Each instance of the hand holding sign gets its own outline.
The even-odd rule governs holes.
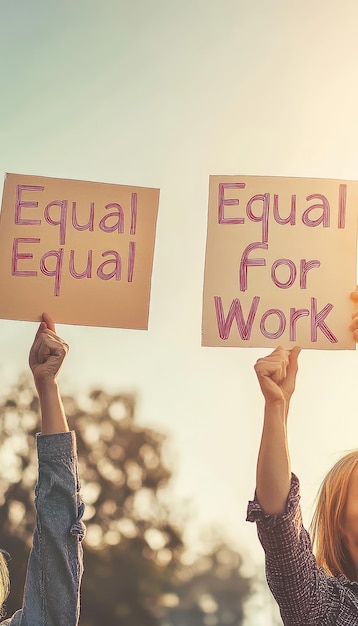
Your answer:
[[[263,394],[265,398],[266,402],[276,402],[282,400],[286,401],[287,407],[295,388],[295,382],[298,369],[298,358],[301,348],[297,346],[289,351],[279,346],[272,353],[256,362],[255,371]]]
[[[41,322],[30,350],[29,359],[29,364],[34,378],[34,382],[39,396],[42,420],[42,425],[41,430],[42,434],[50,434],[63,432],[67,432],[69,429],[56,378],[65,357],[68,351],[68,346],[56,333],[54,322],[47,313],[43,313]]]
[[[68,351],[68,346],[56,333],[54,322],[47,313],[43,313],[41,322],[29,354],[29,362],[30,368],[33,374],[35,384],[38,389],[49,381],[51,382],[55,380],[63,361]]]

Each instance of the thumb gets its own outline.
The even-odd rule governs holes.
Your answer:
[[[45,312],[42,315],[42,322],[45,323],[47,328],[53,332],[56,333],[55,325],[53,320],[49,314]]]
[[[34,341],[39,337],[39,335],[45,331],[47,327],[46,322],[43,320],[41,321],[35,336],[35,340]]]
[[[289,381],[294,382],[295,380],[298,369],[298,357],[301,351],[301,347],[297,346],[296,346],[289,352],[288,363],[286,373],[286,379],[291,380]]]

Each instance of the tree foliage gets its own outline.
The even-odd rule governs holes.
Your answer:
[[[165,626],[241,626],[244,616],[244,610],[243,601],[248,595],[251,589],[251,581],[242,575],[241,571],[243,563],[240,555],[219,538],[209,552],[195,559],[191,565],[185,564],[178,567],[172,582],[172,606],[165,611]]]
[[[202,558],[189,566],[183,564],[184,547],[181,528],[174,524],[170,512],[159,495],[172,476],[163,461],[164,435],[152,429],[139,426],[135,420],[135,396],[131,394],[111,394],[98,390],[84,398],[64,397],[64,403],[70,426],[76,430],[82,491],[86,505],[85,572],[82,588],[81,626],[96,626],[103,624],[126,626],[157,626],[161,623],[191,626],[209,625],[207,607],[230,607],[226,613],[218,608],[217,615],[224,615],[224,624],[240,624],[243,601],[250,589],[250,583],[240,575],[240,558],[227,547],[219,546],[206,558],[207,568],[204,572]],[[8,616],[21,606],[25,573],[35,519],[33,493],[37,475],[37,466],[34,437],[39,427],[39,412],[38,399],[27,376],[21,378],[0,405],[0,451],[2,462],[0,470],[0,524],[1,546],[10,552],[11,593],[7,605]],[[181,609],[166,605],[169,597],[177,598]],[[226,618],[234,612],[236,621],[229,622]]]

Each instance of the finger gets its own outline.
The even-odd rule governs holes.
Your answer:
[[[287,360],[281,360],[281,361],[276,370],[273,374],[272,376],[272,380],[277,384],[284,380],[286,377],[288,362]]]
[[[276,383],[278,383],[284,379],[286,375],[286,371],[288,363],[288,351],[281,349],[281,351],[274,354],[273,353],[267,357],[258,360],[255,365],[255,371],[258,377],[263,377],[270,378]]]
[[[258,380],[261,390],[263,394],[266,399],[270,398],[273,399],[279,397],[281,393],[279,386],[274,381],[272,377],[266,375],[262,375],[258,374]]]
[[[268,355],[257,360],[256,364],[267,363],[278,363],[282,361],[282,360],[286,360],[288,363],[288,359],[289,351],[280,346]]]
[[[48,344],[45,342],[41,342],[38,348],[37,353],[37,360],[39,364],[44,364],[48,359],[51,354],[51,351]]]
[[[52,357],[57,361],[62,361],[66,355],[68,351],[68,347],[66,343],[56,337],[54,337],[46,333],[41,334],[41,342],[39,346],[37,354],[39,363],[43,364],[47,361]]]
[[[277,346],[267,357],[264,357],[264,358],[279,357],[281,358],[286,356],[288,352],[286,349],[281,346]]]
[[[289,361],[289,352],[281,346],[278,346],[272,354],[272,357],[276,357],[278,360],[278,366],[276,370],[272,375],[272,379],[277,385],[286,378],[287,368]]]
[[[300,346],[295,346],[294,348],[289,351],[289,367],[291,368],[296,367],[294,368],[298,369],[298,358],[301,351],[302,350]]]
[[[255,371],[272,376],[274,372],[282,366],[282,358],[273,358],[269,356],[269,357],[259,359],[255,365]]]
[[[42,320],[35,335],[33,343],[30,349],[29,358],[30,368],[32,364],[36,359],[37,352],[41,341],[41,336],[46,330],[46,323]]]
[[[49,345],[51,350],[56,349],[56,345],[64,349],[66,354],[69,350],[69,345],[60,337],[53,331],[48,328],[46,328],[43,333],[41,333],[39,337],[39,341],[42,341]]]
[[[353,322],[349,328],[352,332],[353,330],[353,338],[356,343],[358,342],[358,324],[357,319],[354,323]]]
[[[53,320],[49,314],[45,312],[43,312],[42,317],[43,322],[47,323],[46,324],[46,327],[53,332],[56,333],[55,324]]]
[[[349,330],[350,330],[354,331],[358,329],[358,313],[357,315],[353,317],[351,325],[349,326]]]
[[[41,333],[43,333],[46,329],[46,322],[42,320],[39,326],[34,339],[34,343]]]
[[[287,380],[294,382],[297,374],[298,368],[298,357],[301,351],[301,349],[299,346],[295,346],[289,353],[289,360],[286,374]]]

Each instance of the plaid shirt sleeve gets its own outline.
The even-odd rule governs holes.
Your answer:
[[[285,514],[276,515],[266,515],[262,510],[256,496],[248,505],[247,521],[256,522],[259,539],[265,551],[266,575],[268,584],[280,608],[281,615],[285,626],[308,626],[312,625],[337,623],[334,616],[338,616],[340,601],[338,588],[330,584],[331,579],[325,573],[322,568],[318,568],[313,552],[309,535],[302,525],[301,509],[299,503],[300,498],[298,478],[292,473],[291,486]]]

